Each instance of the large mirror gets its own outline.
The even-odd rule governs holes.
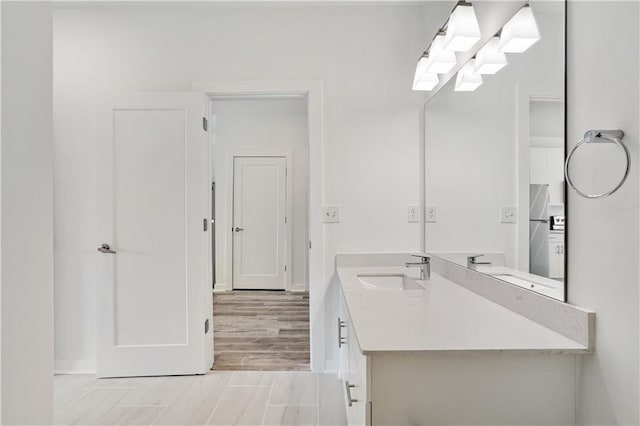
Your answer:
[[[566,253],[565,246],[565,217],[566,205],[564,173],[565,143],[565,3],[560,1],[552,2],[531,0],[527,6],[535,18],[540,36],[539,40],[522,53],[505,53],[507,64],[494,74],[482,74],[482,84],[473,90],[465,91],[456,90],[456,76],[430,96],[425,108],[425,250],[432,254],[477,270],[518,286],[561,300],[565,300]],[[471,61],[478,61],[481,56],[478,52]]]

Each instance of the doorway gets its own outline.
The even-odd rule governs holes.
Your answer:
[[[309,141],[307,95],[226,95],[213,97],[210,105],[212,181],[216,182],[215,215],[215,268],[216,272],[213,302],[214,370],[310,370],[310,338],[308,278],[309,216]]]

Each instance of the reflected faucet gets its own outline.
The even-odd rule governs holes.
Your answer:
[[[430,279],[430,257],[426,255],[411,255],[420,259],[420,262],[411,262],[405,263],[405,267],[420,267],[420,280],[426,280]]]
[[[468,256],[467,259],[467,267],[471,269],[476,269],[478,265],[489,265],[489,266],[493,263],[489,262],[479,262],[478,263],[477,258],[484,256],[484,254],[479,254],[477,255]]]

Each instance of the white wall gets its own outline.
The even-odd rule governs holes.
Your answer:
[[[1,99],[2,89],[2,2],[0,2],[0,242],[2,239],[2,198],[1,194],[2,176],[2,103]],[[2,257],[0,252],[0,421],[2,418],[2,357],[2,328],[1,324],[2,312]]]
[[[565,154],[564,131],[564,101],[535,100],[529,103],[529,147],[529,183],[534,184],[549,184],[550,204],[557,204],[552,208],[560,210],[560,214],[564,215],[564,161]],[[550,215],[554,215],[554,213],[550,207]]]
[[[518,202],[518,119],[517,110],[519,90],[523,87],[530,87],[534,96],[537,88],[554,91],[561,97],[564,72],[563,50],[564,14],[562,3],[531,3],[542,36],[541,40],[523,54],[507,54],[508,65],[496,74],[484,76],[484,84],[472,92],[454,92],[455,78],[425,105],[425,153],[426,205],[436,205],[438,214],[437,223],[427,223],[425,229],[426,250],[431,252],[504,253],[507,265],[516,268],[517,224],[500,222],[500,206],[505,205],[517,206]],[[527,224],[525,239],[529,239]],[[528,192],[525,196],[528,205]],[[528,173],[524,178],[528,181]]]
[[[52,89],[52,24],[50,3],[4,2],[2,6],[2,145],[1,149],[2,241],[1,251],[2,274],[1,363],[2,424],[46,424],[52,422],[53,388],[53,216],[51,111]]]
[[[419,224],[407,224],[407,205],[418,204],[419,188],[421,114],[424,95],[410,90],[416,60],[443,17],[432,23],[421,5],[305,6],[283,7],[189,5],[157,5],[57,10],[54,17],[54,88],[55,188],[56,359],[59,368],[91,369],[95,362],[95,229],[96,225],[95,158],[95,106],[104,93],[120,90],[190,90],[193,81],[232,80],[321,80],[323,85],[323,190],[325,203],[341,205],[342,223],[324,226],[324,284],[328,287],[336,252],[419,250]],[[335,315],[327,311],[327,338],[332,338]],[[318,303],[331,302],[325,287],[318,290]],[[326,357],[334,358],[335,345],[328,343]],[[453,1],[441,7],[450,11]]]
[[[308,157],[309,151],[307,121],[307,103],[305,98],[289,99],[284,98],[276,99],[270,98],[236,99],[215,99],[212,105],[212,113],[215,117],[213,158],[216,186],[216,290],[231,290],[230,278],[231,244],[232,235],[229,231],[232,225],[229,202],[232,198],[233,190],[233,182],[229,180],[232,169],[229,155],[245,153],[292,153],[292,167],[287,178],[292,180],[292,191],[293,217],[289,219],[289,228],[292,232],[292,263],[289,267],[292,275],[292,290],[307,290],[306,261],[307,246],[306,239],[308,167]]]
[[[2,239],[2,198],[1,194],[2,176],[2,103],[1,99],[2,89],[2,2],[0,2],[0,242]],[[2,356],[2,328],[1,324],[2,312],[2,257],[0,252],[0,421],[2,418]]]
[[[632,152],[631,174],[625,185],[608,199],[587,200],[570,193],[568,203],[568,296],[569,302],[596,311],[596,339],[595,354],[583,357],[578,398],[578,423],[582,425],[636,425],[640,423],[639,404],[639,270],[639,154],[639,56],[640,52],[638,23],[640,18],[639,2],[572,2],[568,6],[568,136],[570,146],[578,141],[586,130],[597,128],[619,128],[625,131],[624,141]],[[573,168],[577,178],[591,170],[585,170],[585,163],[576,163]],[[611,22],[616,31],[597,23]]]

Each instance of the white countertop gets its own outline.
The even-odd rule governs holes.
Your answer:
[[[561,353],[588,353],[588,348],[554,331],[516,313],[432,272],[430,281],[418,281],[424,286],[424,290],[381,291],[365,289],[358,278],[359,274],[396,273],[417,276],[418,270],[390,266],[386,267],[337,267],[337,273],[361,350],[364,355],[394,352],[434,352],[481,351],[485,352],[526,351]]]

